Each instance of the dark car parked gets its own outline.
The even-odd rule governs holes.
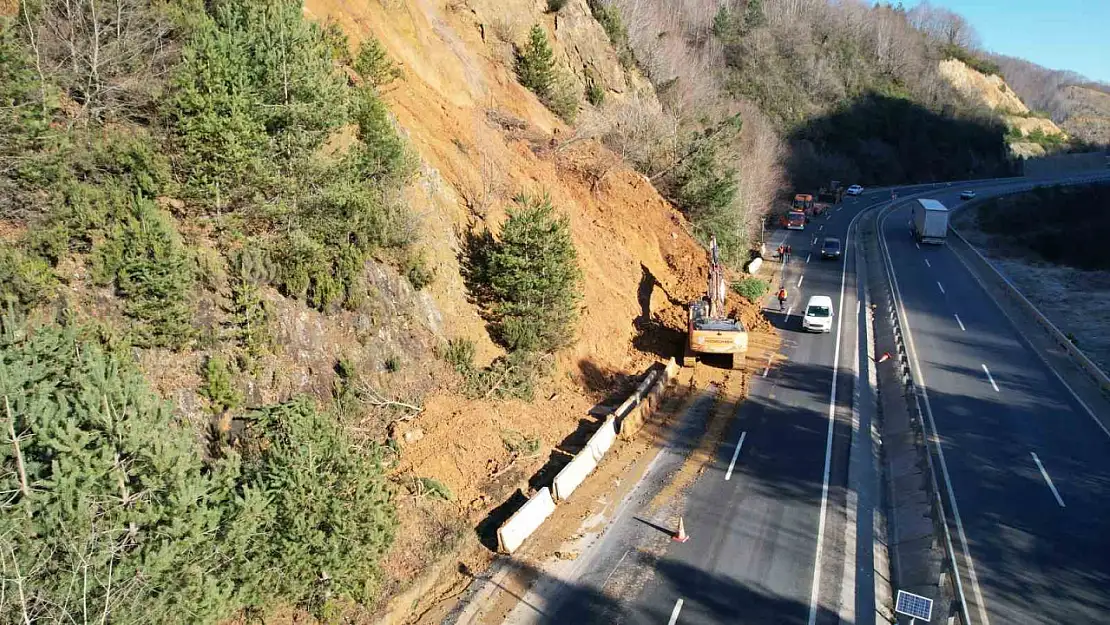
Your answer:
[[[824,259],[839,259],[841,256],[841,243],[839,239],[831,237],[825,238],[821,248],[821,257]]]

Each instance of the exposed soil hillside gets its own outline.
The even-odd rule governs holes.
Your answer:
[[[582,426],[592,408],[654,362],[675,354],[685,321],[684,303],[699,294],[703,283],[705,253],[688,233],[688,224],[647,181],[601,145],[591,141],[564,142],[566,127],[515,81],[509,61],[512,52],[505,40],[521,37],[529,25],[537,22],[545,26],[565,67],[593,66],[615,98],[637,81],[622,70],[599,25],[591,19],[584,0],[573,0],[556,17],[541,13],[538,3],[523,1],[442,3],[420,0],[398,3],[355,3],[309,0],[305,8],[315,19],[337,22],[354,42],[373,34],[403,69],[403,76],[384,95],[397,121],[424,162],[419,180],[407,196],[423,217],[423,234],[438,273],[430,292],[443,316],[445,337],[467,337],[480,343],[479,360],[487,362],[499,353],[467,295],[459,270],[464,233],[487,226],[496,230],[514,193],[545,193],[568,216],[584,276],[584,294],[577,342],[558,356],[557,372],[533,402],[471,400],[446,390],[429,396],[423,412],[395,432],[403,447],[396,474],[434,478],[450,488],[462,514],[474,524],[502,503],[547,461],[553,449]],[[412,578],[427,558],[420,540],[404,540],[391,557],[392,585]],[[532,458],[516,458],[502,439],[512,432],[540,440],[540,451]],[[770,330],[754,308],[743,307],[739,314],[755,329]]]
[[[1065,137],[1066,133],[1050,119],[1030,116],[1030,109],[999,75],[986,75],[970,67],[958,59],[946,59],[940,63],[940,73],[954,88],[971,101],[978,102],[1000,114],[1007,127],[1025,137],[1035,132],[1044,136],[1058,136]],[[1046,155],[1044,147],[1036,142],[1012,140],[1010,144],[1011,150],[1015,156],[1028,158]]]
[[[1083,86],[1071,85],[1061,90],[1061,96],[1065,102],[1069,112],[1062,125],[1068,132],[1090,143],[1110,146],[1110,94],[1102,90]]]

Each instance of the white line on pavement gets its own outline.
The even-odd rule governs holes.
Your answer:
[[[679,598],[677,601],[673,609],[668,622],[668,625],[674,625],[677,621],[680,612],[683,604],[683,599]]]
[[[810,254],[807,254],[806,262],[807,264],[809,263],[811,259],[812,253],[808,253]]]
[[[602,583],[601,587],[603,590],[609,580],[615,573],[626,558],[630,551],[628,548],[617,563]]]
[[[762,377],[766,377],[767,374],[772,363],[773,358],[773,354],[768,355],[767,365],[762,375]]]
[[[995,382],[989,370],[985,364],[981,365],[986,374],[989,381],[992,386],[996,392],[999,392],[999,388]]]
[[[919,250],[921,249],[919,243],[916,243],[915,241],[915,245]]]
[[[937,280],[937,284],[942,294],[946,294],[946,293],[942,284],[938,281]]]
[[[823,229],[823,225],[819,225],[818,227],[818,231],[824,230]]]
[[[926,266],[931,268],[931,265],[928,259],[924,259]]]
[[[1066,506],[1055,486],[1035,452],[1031,452],[1031,455],[1044,479],[1058,503],[1060,507],[1066,507]]]
[[[784,318],[784,323],[788,320],[791,315],[793,308],[792,306],[787,309],[787,310],[786,314]]]
[[[966,329],[964,325],[957,314],[954,314],[956,320],[960,327],[962,331],[966,331]]]
[[[800,275],[797,283],[796,288],[800,288],[801,285],[804,277],[804,275]]]
[[[743,431],[737,443],[725,476],[725,481],[729,481],[733,472],[735,464],[740,452],[746,436],[746,431]]]

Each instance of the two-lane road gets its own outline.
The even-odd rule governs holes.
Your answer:
[[[925,390],[955,502],[952,510],[966,598],[973,620],[979,624],[1070,623],[1110,622],[1110,436],[1022,338],[1021,333],[1038,329],[1017,328],[983,289],[953,251],[944,246],[917,245],[908,230],[909,206],[906,202],[880,221],[908,324],[920,384]],[[958,205],[958,187],[932,196],[950,206]]]

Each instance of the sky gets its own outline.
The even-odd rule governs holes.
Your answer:
[[[1091,79],[1110,83],[1110,0],[930,0],[933,5],[946,7],[964,16],[979,33],[983,47],[997,53],[1023,58],[1049,68],[1075,71]],[[920,0],[904,0],[905,8],[913,8]]]

